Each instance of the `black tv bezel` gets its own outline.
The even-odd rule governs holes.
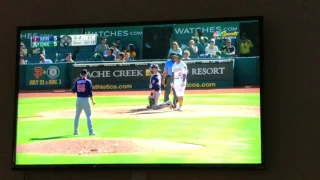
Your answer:
[[[16,60],[15,87],[13,123],[13,131],[12,160],[12,170],[21,170],[25,171],[36,170],[69,170],[73,169],[100,170],[143,170],[166,169],[170,170],[197,169],[197,170],[204,169],[242,170],[265,169],[264,136],[264,120],[263,89],[263,62],[264,56],[263,49],[263,16],[246,16],[242,17],[230,17],[220,18],[198,19],[172,20],[154,21],[126,22],[111,23],[81,24],[57,25],[26,26],[17,26],[16,43],[16,59],[19,59],[20,35],[22,30],[36,30],[55,29],[78,28],[105,27],[128,26],[157,25],[158,24],[177,24],[198,23],[219,22],[242,21],[246,21],[257,20],[259,23],[259,44],[260,58],[259,62],[260,100],[260,123],[261,145],[261,163],[255,164],[84,164],[80,165],[76,164],[50,165],[16,165],[16,158],[17,124],[18,114],[17,112],[18,108],[19,86],[19,64]]]

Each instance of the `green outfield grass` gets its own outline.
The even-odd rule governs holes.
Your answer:
[[[168,118],[166,119],[158,117],[142,119],[137,117],[127,118],[98,118],[93,119],[94,128],[98,135],[94,138],[128,138],[151,139],[160,139],[175,142],[187,143],[205,145],[205,148],[175,152],[136,154],[117,154],[78,156],[80,155],[51,155],[19,153],[16,158],[17,164],[85,164],[130,163],[231,163],[261,163],[260,134],[260,117],[216,117],[210,116],[198,118],[189,117],[181,119],[175,118]],[[86,123],[85,119],[80,119],[80,128],[84,134],[76,137],[72,136],[73,130],[73,119],[56,119],[52,118],[47,120],[28,120],[18,121],[17,145],[19,145],[44,141],[50,139],[85,138],[92,138],[87,135]],[[76,97],[60,97],[58,98],[27,98],[19,99],[19,104],[18,117],[31,117],[35,116],[40,112],[45,111],[74,108]],[[259,106],[260,99],[259,94],[221,94],[207,95],[190,95],[184,100],[185,105],[236,105]],[[107,97],[95,97],[97,105],[101,107],[108,106],[145,106],[147,101],[145,96],[111,96]]]

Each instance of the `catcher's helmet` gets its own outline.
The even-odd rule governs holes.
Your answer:
[[[159,70],[160,70],[159,66],[156,64],[152,64],[154,65],[151,65],[150,69],[157,68]]]

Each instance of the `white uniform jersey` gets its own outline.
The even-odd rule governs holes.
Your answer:
[[[172,70],[174,77],[174,81],[178,81],[182,82],[183,80],[183,75],[187,75],[188,72],[187,65],[183,62],[181,60],[179,64],[175,63],[174,64],[172,68]]]
[[[179,64],[175,63],[174,64],[172,68],[172,70],[174,77],[174,83],[173,81],[175,93],[177,97],[182,97],[184,96],[184,92],[186,87],[187,80],[186,79],[184,83],[183,81],[183,77],[185,74],[186,76],[188,72],[187,65],[183,62],[181,60]]]

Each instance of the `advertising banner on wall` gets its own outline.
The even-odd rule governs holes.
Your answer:
[[[93,88],[98,90],[131,89],[149,89],[150,74],[151,75],[149,67],[150,67],[151,63],[146,63],[142,62],[140,63],[114,63],[92,64],[74,64],[74,78],[79,76],[81,70],[85,68],[89,71],[88,78],[93,82]],[[188,77],[187,75],[188,83],[187,88],[210,88],[217,87],[217,85],[224,87],[231,87],[233,84],[233,72],[234,60],[224,60],[220,61],[212,60],[204,60],[202,61],[190,61],[186,62],[188,69]],[[163,70],[164,62],[152,62],[157,63]]]

